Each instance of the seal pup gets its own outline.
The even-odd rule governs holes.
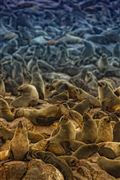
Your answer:
[[[39,97],[36,87],[32,85],[28,84],[24,84],[22,85],[18,88],[18,92],[19,91],[21,95],[14,100],[12,101],[11,105],[17,108],[18,107],[28,107],[33,100],[34,102],[38,103]]]
[[[14,159],[17,160],[22,160],[24,159],[26,154],[29,150],[29,145],[28,134],[26,129],[23,125],[21,121],[18,123],[18,127],[16,129],[13,137],[10,144],[10,149]]]
[[[12,94],[13,96],[17,96],[18,94],[18,90],[17,92],[18,86],[18,85],[15,80],[14,81],[11,77],[7,75],[5,79],[5,84],[6,92],[8,92]]]

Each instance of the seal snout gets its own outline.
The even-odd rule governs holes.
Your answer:
[[[104,82],[100,81],[98,81],[98,85],[99,87],[103,87],[105,85]]]

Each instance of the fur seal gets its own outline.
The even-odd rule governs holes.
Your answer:
[[[12,69],[12,79],[14,79],[18,85],[24,84],[23,83],[24,81],[23,70],[21,62],[16,61],[18,60],[13,60],[12,64],[11,64],[13,68]]]
[[[54,136],[50,138],[50,142],[59,143],[64,142],[62,141],[75,140],[76,136],[76,131],[75,126],[74,126],[72,121],[67,118],[66,116],[62,116],[59,122],[60,128],[57,134]]]
[[[100,103],[98,99],[92,95],[88,93],[82,89],[80,88],[76,88],[75,92],[74,92],[76,95],[78,100],[81,101],[87,99],[93,107],[100,107]]]
[[[0,117],[3,118],[8,121],[13,121],[14,119],[14,115],[11,111],[8,103],[7,104],[7,100],[6,102],[3,98],[0,98]]]
[[[11,129],[1,122],[0,123],[0,139],[1,137],[4,141],[9,140],[11,140],[13,138],[15,130],[13,129]],[[29,139],[31,143],[35,143],[43,139],[44,138],[41,134],[30,131],[28,131],[28,139]]]
[[[116,142],[120,142],[120,121],[116,122],[116,123],[113,129],[113,141]]]
[[[38,103],[39,97],[36,87],[32,85],[28,84],[25,84],[21,85],[18,89],[18,91],[22,94],[14,100],[11,104],[13,106],[17,108],[18,107],[28,107],[33,100],[35,104],[35,102]]]
[[[99,147],[99,151],[98,151],[100,155],[106,157],[110,159],[115,159],[115,158],[120,156],[120,143],[118,142],[106,142],[104,143],[105,142],[98,144],[100,148]]]
[[[96,123],[88,113],[84,113],[83,118],[83,126],[82,133],[82,137],[81,137],[83,142],[88,143],[94,143],[96,141],[97,137],[97,124]]]
[[[61,156],[58,157],[58,158],[67,163],[69,167],[73,167],[77,164],[79,160],[74,156],[70,155],[71,156],[65,155]]]
[[[78,112],[83,115],[85,111],[86,113],[90,108],[90,103],[88,99],[86,99],[84,100],[79,103],[74,105],[72,109]]]
[[[93,42],[88,41],[84,41],[84,44],[85,46],[82,52],[81,53],[81,59],[86,60],[88,58],[92,57],[94,55],[95,51],[95,49],[92,43]]]
[[[33,72],[32,75],[32,79],[31,84],[35,86],[38,92],[39,96],[40,99],[44,99],[45,97],[45,86],[44,81],[41,74],[38,72]]]
[[[74,126],[72,121],[67,118],[69,117],[62,116],[59,123],[60,127],[58,133],[53,136],[49,138],[49,144],[47,150],[51,152],[55,152],[53,153],[57,154],[59,153],[61,155],[66,153],[70,153],[71,149],[70,147],[70,143],[73,139],[74,141],[76,137],[76,131],[75,126]],[[62,150],[63,148],[64,150],[64,151]],[[61,152],[58,152],[59,151]]]
[[[53,81],[52,84],[52,88],[56,90],[58,92],[62,92],[66,90],[69,92],[69,98],[76,99],[76,96],[75,91],[77,87],[72,84],[66,80],[62,79],[57,79]]]
[[[104,117],[101,119],[100,120],[98,128],[98,134],[96,142],[104,142],[111,141],[109,142],[113,141],[113,129],[111,123],[110,117],[106,116],[107,117]]]
[[[18,84],[14,81],[16,80],[13,80],[10,76],[6,76],[5,80],[5,84],[6,92],[8,92],[12,94],[13,96],[17,96],[18,94],[18,90],[17,92],[18,86]]]
[[[102,72],[105,72],[108,68],[109,64],[108,63],[108,59],[106,54],[102,54],[102,55],[98,61],[97,64],[98,69]]]
[[[56,94],[51,96],[48,101],[53,103],[56,102],[54,103],[59,102],[64,102],[69,99],[69,94],[67,90],[60,93],[58,93]]]
[[[120,58],[120,43],[118,42],[117,42],[113,49],[113,56],[119,58]]]
[[[16,129],[13,137],[10,144],[10,149],[14,159],[17,160],[22,160],[24,159],[26,154],[29,150],[29,145],[28,134],[26,129],[23,125],[21,121],[18,123],[18,127]]]
[[[108,82],[104,80],[100,80],[99,82],[98,80],[98,94],[101,105],[102,105],[102,109],[105,110],[110,111],[114,111],[115,109],[115,107],[120,106],[120,100],[114,93],[112,88]]]
[[[78,158],[79,159],[86,159],[91,156],[97,152],[98,152],[98,148],[99,148],[97,144],[88,144],[86,145],[87,144],[83,145],[76,150],[72,155]]]
[[[108,173],[116,178],[120,178],[120,160],[114,160],[116,159],[112,160],[107,158],[102,156],[102,157],[99,158],[97,162],[100,167]]]
[[[107,115],[107,113],[101,110],[97,111],[93,114],[93,119],[100,119]]]
[[[48,144],[48,140],[47,139],[43,139],[41,140],[36,143],[30,145],[29,151],[33,153],[33,152],[38,151],[45,151],[47,148]]]
[[[68,116],[69,120],[73,121],[73,123],[74,121],[77,129],[77,127],[82,128],[83,126],[83,116],[78,112],[72,109],[70,109],[68,113]]]
[[[5,88],[5,84],[3,80],[3,79],[0,78],[0,95],[5,96],[5,92],[6,92]]]
[[[90,88],[92,90],[96,90],[97,88],[97,79],[93,73],[89,71],[87,71],[85,77],[85,81]]]
[[[34,109],[36,108],[29,109],[25,108],[21,108],[17,110],[16,109],[15,116],[16,118],[21,117],[25,117],[29,119],[33,124],[38,125],[48,126],[54,123],[54,122],[59,120],[62,115],[62,111],[61,110],[60,105],[49,105],[51,106],[40,108],[42,109]]]
[[[1,138],[5,141],[7,140],[11,140],[13,138],[14,132],[15,131],[13,131],[9,128],[2,122],[0,122],[0,138]]]

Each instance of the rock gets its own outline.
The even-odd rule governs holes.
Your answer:
[[[0,180],[7,180],[5,179],[14,180],[21,180],[21,179],[26,172],[27,170],[27,163],[20,161],[9,161],[11,162],[7,162],[3,164],[1,162],[0,167]]]
[[[57,180],[64,180],[63,176],[59,171],[59,170],[52,165],[50,164],[46,164],[41,160],[34,159],[32,160],[28,163],[28,170],[23,179],[24,180],[39,180],[37,179],[42,180],[54,180],[52,179]]]
[[[99,167],[96,163],[92,163],[87,160],[81,160],[80,159],[79,164],[76,170],[73,171],[74,177],[76,177],[77,176],[79,180],[103,180],[109,179],[110,180],[115,180],[115,178],[111,176]]]

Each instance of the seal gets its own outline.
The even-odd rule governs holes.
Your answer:
[[[21,108],[16,110],[15,115],[16,118],[21,117],[25,117],[27,118],[35,125],[48,126],[54,123],[54,122],[59,120],[62,115],[62,111],[61,110],[60,105],[58,105],[54,104],[56,105],[52,105],[45,107],[42,108],[40,109],[31,108],[33,109],[24,108]]]
[[[22,160],[24,159],[26,154],[29,150],[29,145],[28,134],[26,129],[23,125],[21,121],[19,121],[18,126],[16,129],[13,137],[10,144],[10,149],[14,159],[17,160]]]
[[[112,160],[107,158],[102,156],[102,157],[99,158],[97,162],[100,167],[108,173],[116,178],[120,178],[120,170],[119,172],[120,168],[120,160],[114,160],[116,159]]]
[[[86,159],[93,155],[93,154],[97,153],[99,148],[97,144],[87,144],[83,145],[76,150],[72,155],[78,158],[79,159]]]
[[[66,155],[65,155],[63,156],[59,156],[58,158],[67,163],[69,167],[74,167],[79,161],[75,156],[69,155],[70,156]]]
[[[104,142],[111,141],[109,142],[113,141],[113,129],[111,124],[111,120],[110,117],[106,116],[101,119],[100,120],[98,128],[98,134],[96,142],[98,143],[99,142]]]
[[[20,107],[28,107],[31,103],[32,102],[34,101],[35,104],[35,102],[38,103],[39,97],[36,87],[32,85],[28,84],[24,84],[22,85],[18,88],[18,92],[19,91],[21,95],[14,100],[12,101],[11,105],[17,108]]]
[[[111,111],[115,112],[114,111],[116,106],[120,106],[120,100],[114,93],[112,88],[108,82],[104,80],[100,80],[99,82],[98,80],[98,94],[101,105],[103,110],[108,111],[112,112]]]
[[[100,148],[99,149],[99,154],[102,156],[106,157],[110,159],[115,159],[115,158],[120,156],[120,143],[118,142],[106,142],[104,143],[105,142],[98,144]]]
[[[33,71],[32,76],[31,84],[35,86],[37,90],[39,95],[39,99],[44,99],[45,97],[45,86],[44,81],[41,74],[38,72],[34,72]]]
[[[0,78],[0,94],[1,96],[5,96],[5,92],[6,92],[5,88],[5,84],[2,78]]]
[[[98,99],[92,95],[88,93],[82,89],[80,88],[76,88],[75,92],[74,92],[76,95],[78,100],[81,101],[87,99],[93,107],[100,107],[100,103]]]
[[[2,98],[0,98],[0,117],[3,118],[8,121],[13,121],[14,119],[14,114],[12,113],[8,103],[7,102],[7,101]]]
[[[59,122],[60,128],[57,134],[54,136],[50,138],[50,142],[59,143],[60,143],[64,141],[73,140],[75,140],[76,136],[76,131],[75,126],[74,126],[72,121],[71,120],[67,120],[69,119],[65,116],[62,116]]]
[[[116,122],[116,123],[113,129],[113,141],[116,142],[120,142],[120,121]]]
[[[88,143],[94,143],[96,141],[97,137],[97,126],[96,121],[93,120],[91,116],[87,113],[84,113],[83,118],[83,123],[82,136],[81,134],[82,138],[81,136],[83,142]]]
[[[83,115],[85,111],[86,113],[90,108],[90,103],[88,99],[86,99],[84,100],[79,103],[74,105],[72,109],[78,112]]]

